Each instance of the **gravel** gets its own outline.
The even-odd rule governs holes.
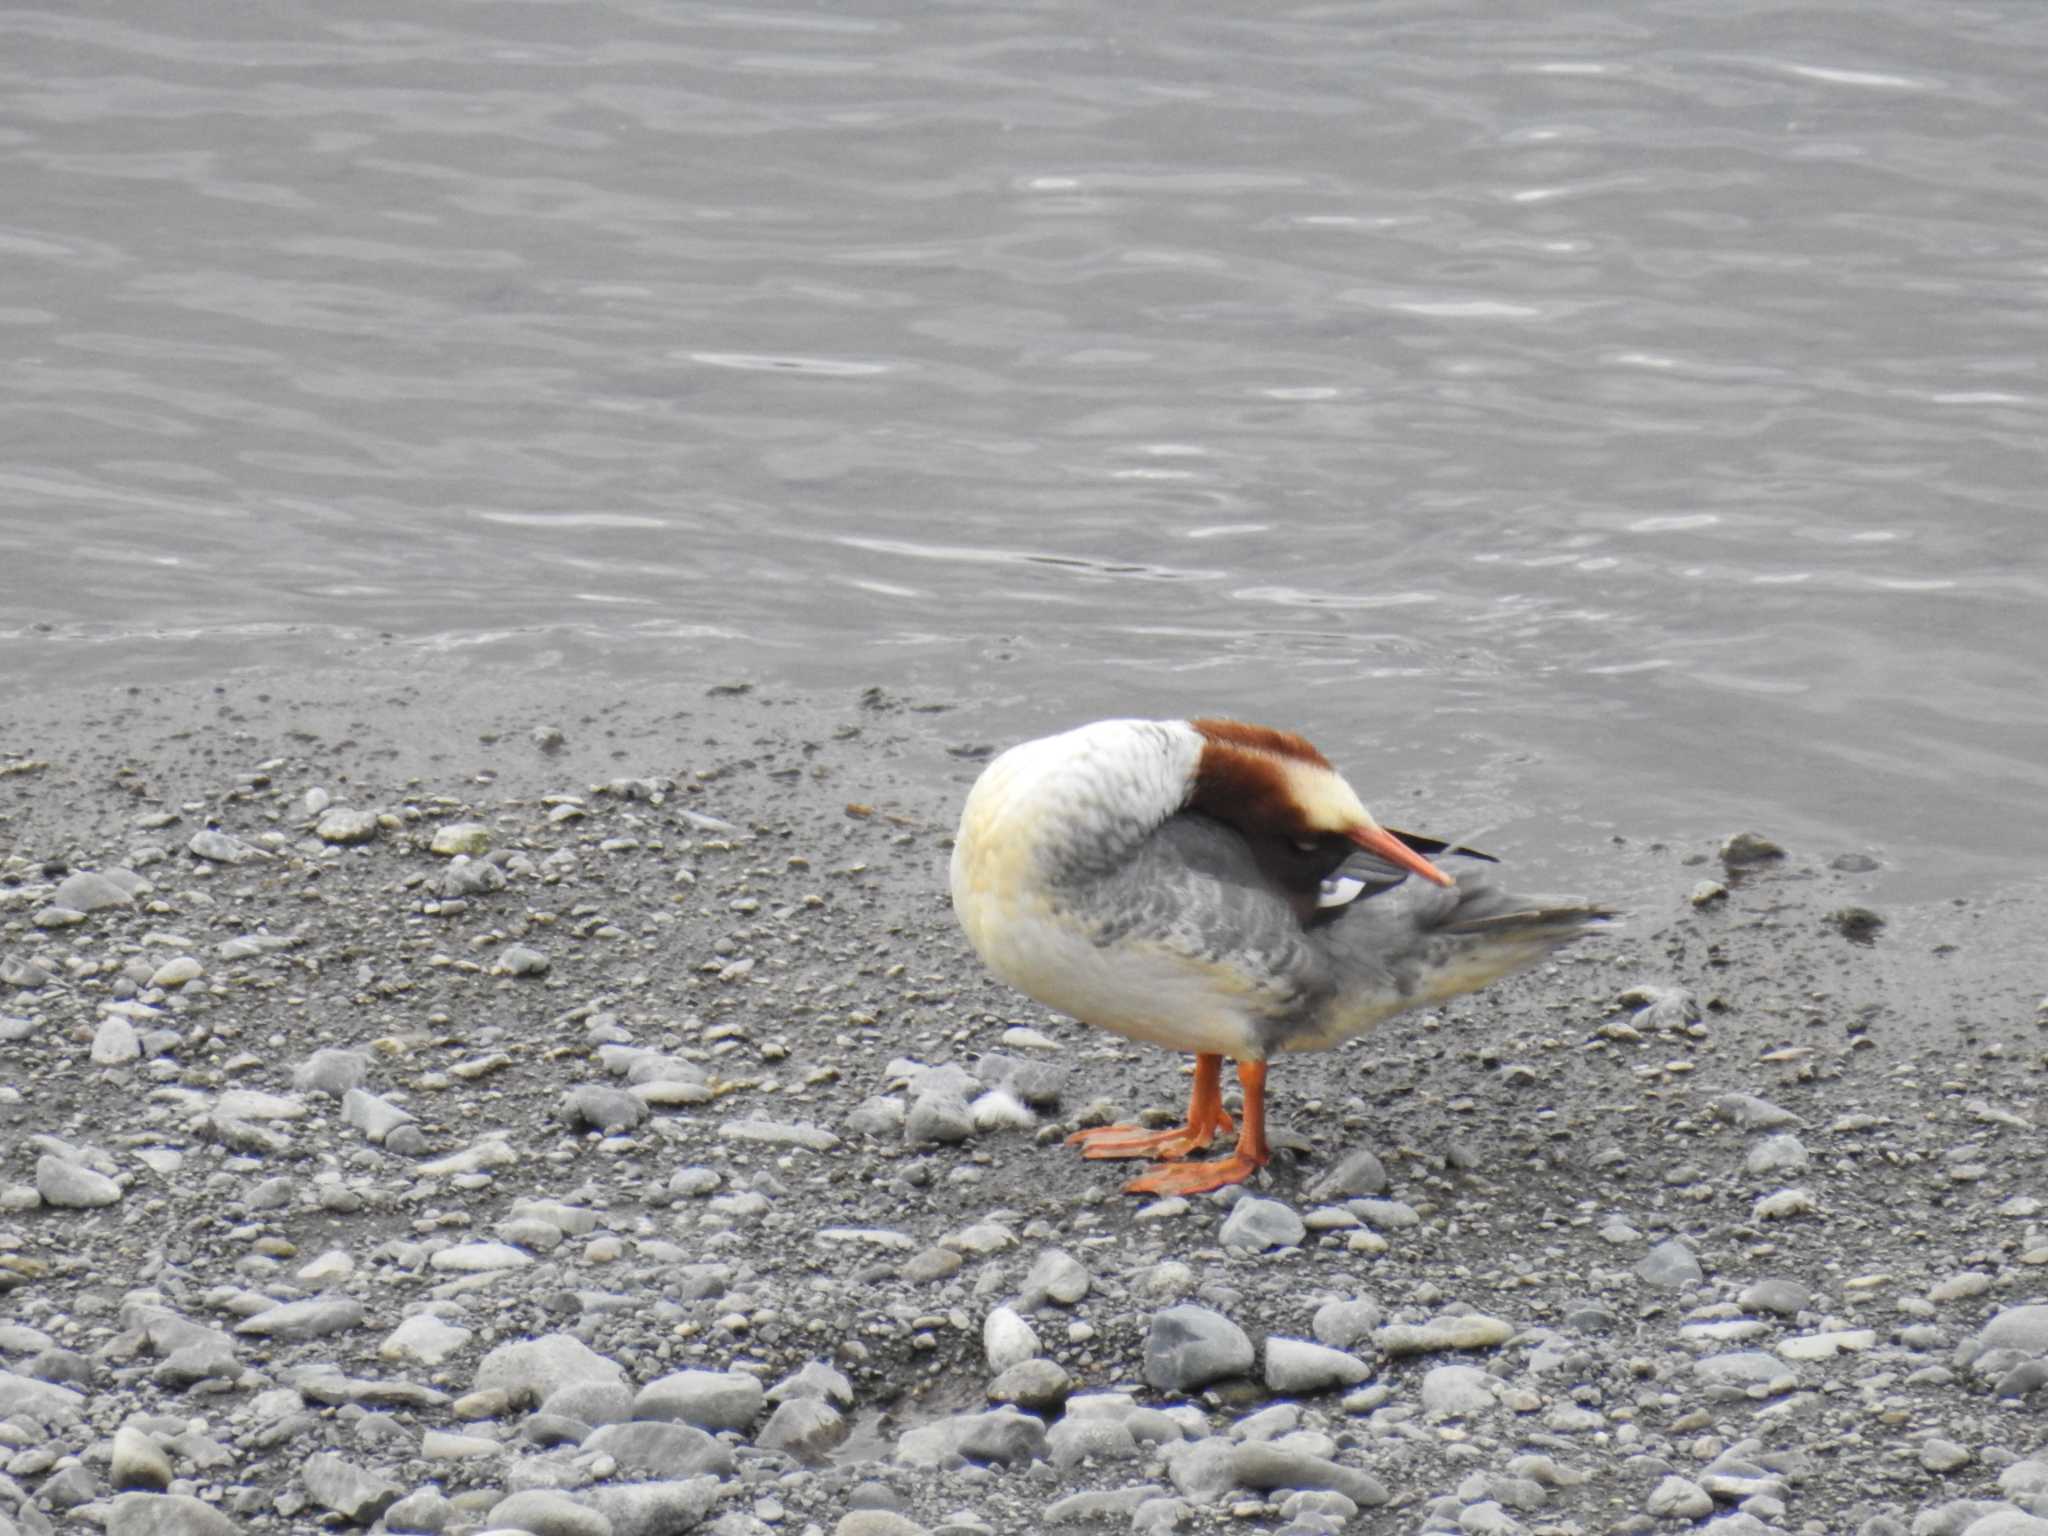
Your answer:
[[[303,694],[238,679],[190,696],[30,702],[16,733],[51,767],[0,787],[0,1531],[293,1532],[330,1525],[417,1532],[1006,1533],[1047,1530],[1603,1532],[1992,1532],[2048,1529],[2048,1217],[2039,1126],[2040,973],[2014,987],[1976,906],[1961,919],[1885,901],[1882,927],[1843,928],[1879,873],[1820,849],[1628,844],[1611,867],[1637,921],[1596,950],[1276,1073],[1274,1165],[1244,1191],[1144,1202],[1120,1194],[1130,1168],[1083,1161],[1058,1142],[1087,1117],[1176,1111],[1186,1092],[1170,1058],[1056,1020],[981,975],[950,926],[942,873],[963,773],[945,714],[764,690],[580,708],[447,675]],[[1707,904],[1687,899],[1717,857],[1727,878]]]

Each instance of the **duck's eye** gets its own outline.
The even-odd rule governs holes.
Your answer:
[[[1320,851],[1321,843],[1316,840],[1293,839],[1293,846],[1297,851],[1307,855]]]

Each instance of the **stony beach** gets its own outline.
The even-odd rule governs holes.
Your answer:
[[[1257,1185],[1189,1201],[1123,1195],[1131,1165],[1084,1162],[1060,1142],[1076,1127],[1180,1107],[1186,1062],[1060,1020],[984,976],[951,922],[943,873],[959,797],[991,746],[948,701],[692,680],[630,695],[442,667],[13,700],[0,731],[0,1533],[528,1532],[535,1536],[998,1536],[1042,1532],[1858,1533],[1862,1536],[2048,1536],[2048,1182],[2042,1137],[2048,913],[1996,904],[1872,910],[1877,861],[1856,850],[1775,848],[1767,824],[1695,846],[1619,840],[1581,868],[1514,871],[1514,883],[1616,899],[1631,921],[1532,975],[1273,1071],[1276,1160]]]

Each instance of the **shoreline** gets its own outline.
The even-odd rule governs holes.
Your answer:
[[[0,1108],[0,1265],[13,1324],[0,1332],[0,1414],[36,1425],[15,1524],[132,1499],[190,1495],[241,1530],[287,1530],[323,1511],[479,1530],[500,1496],[540,1494],[624,1530],[833,1531],[1042,1530],[1083,1493],[1120,1529],[1646,1530],[1718,1509],[1766,1529],[1887,1530],[1965,1498],[2028,1509],[2038,1433],[2006,1385],[2048,1342],[1994,1316],[2048,1301],[2038,1101],[2043,1055],[2038,892],[1887,910],[1870,944],[1842,931],[1864,877],[1804,855],[1731,879],[1708,847],[1612,846],[1630,926],[1534,974],[1275,1071],[1275,1124],[1299,1146],[1247,1192],[1148,1207],[1057,1142],[1080,1118],[1174,1103],[1178,1062],[1061,1021],[984,976],[950,923],[942,870],[953,816],[985,750],[948,700],[680,683],[602,702],[563,682],[448,666],[367,677],[237,674],[220,684],[23,700],[0,751]],[[1227,1321],[1255,1353],[1206,1380],[1163,1318],[1186,1306]],[[69,875],[126,867],[152,885],[141,897],[38,927]],[[497,876],[459,876],[430,840],[450,824],[483,825]],[[321,839],[310,790],[369,815],[357,843]],[[209,828],[248,851],[229,862],[190,851]],[[1685,898],[1703,877],[1727,881],[1728,898],[1695,910]],[[540,1401],[575,1384],[593,1421]],[[583,1529],[553,1504],[528,1529]],[[192,1344],[208,1372],[167,1369]]]

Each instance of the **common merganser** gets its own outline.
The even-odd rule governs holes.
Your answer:
[[[1133,1193],[1198,1193],[1245,1181],[1270,1160],[1263,1107],[1268,1058],[1279,1053],[1332,1048],[1395,1014],[1473,991],[1539,960],[1614,914],[1580,900],[1512,896],[1474,876],[1455,881],[1426,855],[1489,856],[1380,826],[1328,760],[1299,734],[1223,719],[1102,721],[1008,749],[989,764],[968,794],[950,863],[952,904],[971,944],[995,975],[1046,1005],[1129,1038],[1195,1053],[1194,1083],[1185,1124],[1159,1133],[1128,1124],[1083,1130],[1068,1139],[1090,1158],[1162,1158],[1126,1188]],[[1222,1058],[1234,1060],[1244,1102],[1235,1153],[1210,1161],[1184,1161],[1235,1127],[1221,1100]]]

